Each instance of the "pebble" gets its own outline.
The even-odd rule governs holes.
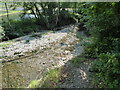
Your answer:
[[[54,42],[58,42],[59,41],[63,39],[61,38],[64,38],[67,34],[68,33],[64,33],[60,32],[62,33],[49,33],[49,34],[44,36],[44,38],[38,39],[40,38],[36,39],[32,39],[34,40],[31,39],[35,37],[30,37],[29,35],[21,37],[20,37],[19,42],[17,38],[16,40],[18,41],[14,42],[14,44],[6,48],[6,51],[2,51],[4,50],[0,49],[0,54],[1,56],[5,56],[10,57],[8,56],[12,57],[17,56],[13,53],[19,52],[25,54],[23,53],[29,52],[36,49],[38,46],[40,50],[41,49],[44,49],[42,48],[50,47],[50,44]],[[23,41],[26,41],[29,40],[29,43],[23,43]]]
[[[33,50],[33,48],[36,49],[36,47],[39,47],[40,49],[45,48],[42,53],[39,53],[34,59],[36,60],[33,60],[33,58],[28,58],[24,61],[27,61],[23,64],[22,65],[21,70],[22,68],[24,73],[25,71],[27,72],[22,74],[25,74],[22,76],[27,77],[26,75],[30,75],[35,74],[33,73],[37,72],[39,66],[39,72],[42,72],[48,68],[53,68],[51,67],[57,68],[55,67],[60,67],[66,64],[66,62],[72,58],[73,56],[74,55],[70,53],[73,52],[66,49],[67,47],[71,47],[71,45],[76,44],[73,42],[77,40],[76,37],[71,36],[73,35],[68,35],[66,32],[62,33],[63,31],[60,32],[56,33],[49,33],[48,35],[44,35],[44,38],[38,39],[39,38],[31,40],[31,37],[27,36],[28,38],[26,40],[30,39],[30,42],[26,44],[24,42],[22,43],[18,41],[14,43],[14,46],[12,46],[8,47],[8,52],[4,52],[8,54],[6,55],[12,55],[10,56],[14,55],[13,53],[17,52],[15,51],[19,52],[23,53],[23,54],[28,51]],[[63,46],[65,47],[59,47],[60,43],[61,43],[65,44]],[[27,69],[31,71],[29,74],[28,74]],[[51,47],[52,48],[48,49],[47,49],[47,47]],[[30,64],[29,68],[25,65],[29,65]],[[31,76],[31,78],[35,77],[36,76]],[[25,39],[24,37],[23,41]],[[50,38],[50,40],[47,39]],[[51,46],[50,45],[50,44],[53,45]],[[26,79],[25,83],[27,81]],[[38,63],[37,65],[35,64]],[[50,43],[54,43],[52,44]],[[52,62],[49,62],[50,61]]]

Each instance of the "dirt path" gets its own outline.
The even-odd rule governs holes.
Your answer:
[[[91,83],[91,79],[90,75],[89,68],[91,64],[91,62],[94,60],[87,59],[81,63],[78,62],[78,64],[74,64],[68,61],[63,67],[61,74],[62,81],[61,79],[60,82],[58,85],[58,87],[63,88],[93,88],[93,85]],[[86,34],[85,36],[83,32],[79,32],[78,31],[79,35],[82,35],[83,36],[83,40],[79,42],[79,43],[75,45],[75,50],[74,48],[73,52],[75,56],[81,55],[84,51],[84,47],[80,45],[86,40],[87,40]]]
[[[88,70],[90,65],[91,61],[86,61],[78,65],[76,65],[76,66],[70,63],[69,63],[63,67],[62,75],[62,79],[60,83],[59,82],[58,87],[63,88],[90,88],[94,87],[92,86],[90,81],[92,80],[90,79],[89,74],[90,74]]]

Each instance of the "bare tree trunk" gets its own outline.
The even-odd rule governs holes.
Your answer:
[[[31,7],[31,10],[34,15],[36,19],[37,21],[38,19],[38,18],[33,9]]]
[[[58,20],[60,9],[60,2],[58,2],[58,10],[56,20],[55,26],[56,24],[57,26]]]
[[[36,13],[39,19],[40,19],[41,14],[38,7],[37,8],[37,4],[38,3],[34,2],[34,6],[36,10]]]
[[[8,10],[7,3],[5,3],[5,6],[7,14],[8,23],[10,30],[13,30],[10,23],[9,13]],[[5,37],[8,39],[9,41],[9,37]]]
[[[8,10],[7,3],[5,3],[5,6],[7,14],[8,22],[9,20],[9,15],[8,12],[9,14]]]
[[[31,8],[31,10],[34,15],[36,19],[37,21],[38,19],[38,18],[35,12],[34,13],[34,8]],[[32,4],[33,4],[33,2],[29,2]]]
[[[46,20],[45,22],[48,29],[50,27],[49,20],[47,18],[47,13],[44,6],[43,7],[43,3],[40,3],[41,6],[45,14],[44,13],[45,17],[45,21]]]

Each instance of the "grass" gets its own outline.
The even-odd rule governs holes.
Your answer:
[[[59,81],[60,76],[61,68],[55,68],[57,69],[52,69],[47,72],[46,80],[44,82],[42,86],[42,87],[47,88],[57,88],[57,85]]]
[[[51,30],[50,33],[55,33],[55,31],[53,30]]]
[[[58,85],[59,81],[61,78],[61,74],[62,68],[54,68],[56,69],[51,69],[47,72],[45,77],[43,79],[39,80],[35,80],[31,81],[30,85],[29,83],[30,88],[39,88],[37,87],[42,88],[59,88]],[[85,58],[80,56],[78,56],[69,61],[75,65],[83,62],[84,60],[85,62]]]
[[[50,40],[50,38],[47,39]]]
[[[11,40],[9,41],[8,41],[0,43],[0,47],[5,48],[6,48],[13,44],[14,42],[15,41]]]
[[[31,88],[35,88],[39,85],[39,81],[37,80],[32,80],[29,85],[28,87]]]
[[[84,36],[80,35],[80,33],[76,33],[76,37],[80,39],[78,40],[83,40]]]
[[[21,13],[23,11],[10,11],[8,14],[10,14]],[[7,13],[1,13],[0,16],[4,16],[7,15]]]
[[[75,65],[78,64],[79,64],[86,60],[85,57],[77,56],[71,60],[70,61],[71,63]]]
[[[40,78],[42,79],[36,80],[31,81],[28,87],[29,88],[39,88],[37,87],[42,88],[40,87],[45,88],[57,88],[57,85],[59,81],[60,71],[61,73],[61,68],[57,68],[55,69],[51,69],[47,72],[45,77],[43,78],[44,77]]]

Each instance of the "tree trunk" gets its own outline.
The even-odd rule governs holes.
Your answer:
[[[37,6],[37,4],[38,3],[34,2],[34,6],[36,10],[36,13],[40,21],[41,14]]]
[[[8,10],[7,3],[5,3],[5,6],[7,14],[8,23],[10,30],[13,30],[10,23],[9,13]],[[8,36],[7,39],[9,40]]]
[[[34,13],[34,8],[31,7],[31,10],[34,15],[36,19],[37,21],[38,19],[38,18],[35,12]],[[33,2],[31,2],[29,3],[33,4]]]
[[[5,3],[5,6],[7,14],[8,22],[10,19],[9,20],[9,16],[8,12],[9,14],[8,10],[7,3]]]
[[[48,29],[50,27],[49,20],[47,18],[47,13],[45,7],[44,8],[43,3],[40,3],[41,7],[43,10],[45,17],[45,22]]]
[[[58,10],[57,14],[56,21],[55,25],[57,25],[59,18],[58,20],[60,9],[60,2],[58,2]]]
[[[76,9],[77,3],[75,1],[74,6],[74,13],[76,13]]]

